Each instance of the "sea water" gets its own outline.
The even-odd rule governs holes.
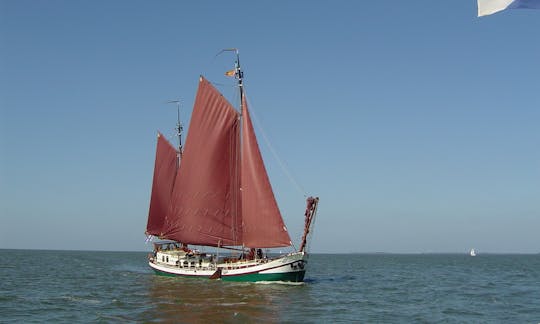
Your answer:
[[[468,255],[437,254],[400,255],[388,254],[315,254],[310,256],[305,284],[257,283],[234,283],[215,280],[162,277],[153,274],[146,262],[146,253],[136,252],[38,251],[18,250],[0,250],[0,323],[43,323],[104,322],[118,323],[141,322],[208,323],[339,323],[355,322],[400,323],[405,322],[540,323],[540,255],[479,255],[473,258]]]

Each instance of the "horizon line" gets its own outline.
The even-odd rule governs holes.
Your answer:
[[[426,252],[396,252],[374,251],[353,251],[349,252],[308,252],[308,254],[342,255],[349,255],[353,254],[362,255],[436,255],[469,255],[468,251],[455,252],[436,252],[432,251]],[[112,250],[90,249],[54,249],[32,248],[0,248],[0,251],[37,251],[60,252],[101,252],[124,253],[151,253],[151,250],[142,251],[144,250]],[[480,255],[535,255],[540,254],[540,252],[499,252],[488,251],[484,252],[477,252],[477,256]]]

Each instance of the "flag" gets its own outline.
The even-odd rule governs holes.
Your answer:
[[[225,76],[230,76],[228,77],[233,76],[234,76],[236,71],[236,69],[232,69],[234,70],[230,70],[226,72],[225,71]]]
[[[540,0],[477,0],[478,6],[478,17],[488,15],[507,9],[527,8],[528,9],[540,9]]]

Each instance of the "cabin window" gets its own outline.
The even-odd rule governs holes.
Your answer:
[[[166,260],[167,264],[169,261],[169,257],[167,255]]]
[[[166,257],[162,256],[162,262],[165,262],[165,258]]]

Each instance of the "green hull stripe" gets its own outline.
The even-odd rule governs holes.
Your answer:
[[[156,274],[162,276],[171,277],[173,277],[180,276],[172,273],[165,272],[155,269],[153,269],[155,273]]]
[[[224,276],[220,279],[224,281],[245,282],[268,281],[302,282],[305,275],[305,270],[303,271],[292,272],[284,273],[272,273],[268,274],[252,273],[243,275],[231,276]],[[204,279],[208,279],[208,276],[199,276],[179,275],[158,270],[154,269],[155,273],[159,275],[173,277],[177,276]]]
[[[176,274],[158,270],[157,269],[153,269],[155,273],[156,274],[161,276],[172,277],[183,277],[192,278],[207,279],[210,277],[208,276],[190,275],[184,275]]]
[[[298,272],[278,273],[272,273],[268,274],[254,273],[244,275],[232,276],[223,276],[221,279],[224,281],[247,282],[266,281],[274,281],[297,282],[302,282],[306,271],[296,271]]]

